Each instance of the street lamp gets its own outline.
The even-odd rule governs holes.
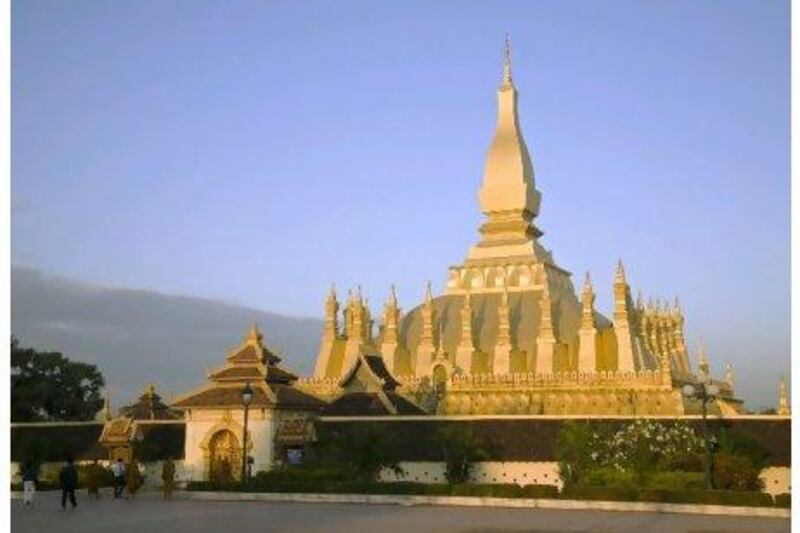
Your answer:
[[[712,444],[709,434],[707,418],[707,404],[714,401],[719,393],[719,387],[710,382],[710,378],[707,372],[702,372],[697,387],[690,384],[684,385],[682,389],[683,395],[689,398],[693,398],[699,400],[702,406],[702,424],[705,453],[705,477],[706,487],[710,490],[714,488],[712,474]]]
[[[242,487],[245,487],[247,482],[247,444],[248,422],[248,417],[249,407],[252,401],[253,395],[253,390],[249,382],[247,382],[241,392],[242,398],[242,403],[244,407],[244,420],[243,443],[242,455],[241,478]]]

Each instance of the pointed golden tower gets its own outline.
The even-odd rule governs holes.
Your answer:
[[[631,372],[636,370],[635,365],[636,357],[630,320],[631,303],[630,290],[626,280],[624,268],[621,260],[619,260],[616,268],[614,282],[614,329],[617,340],[618,370],[624,372]]]
[[[464,297],[464,302],[461,311],[461,334],[459,343],[456,350],[455,364],[462,374],[471,374],[472,362],[475,349],[472,325],[472,314],[471,293],[468,287]]]
[[[383,322],[383,330],[381,348],[381,353],[386,367],[390,373],[394,372],[397,353],[399,347],[398,328],[401,314],[397,299],[394,285],[392,284],[389,297],[384,307]]]
[[[706,354],[705,348],[701,340],[698,344],[698,375],[702,380],[704,377],[710,377],[710,369],[708,360]]]
[[[512,256],[527,256],[532,258],[536,256],[535,239],[543,234],[531,223],[539,213],[540,194],[535,188],[533,165],[520,129],[517,107],[517,93],[511,74],[511,55],[510,44],[506,39],[503,66],[503,76],[498,92],[498,113],[495,133],[487,154],[482,185],[479,194],[479,202],[486,219],[480,230],[482,241],[470,250],[468,260],[485,260],[491,258],[504,258]]]
[[[434,337],[434,332],[435,312],[430,282],[428,282],[426,288],[425,299],[422,308],[422,331],[419,344],[417,348],[417,356],[415,372],[416,376],[425,376],[429,374],[433,357],[435,352]]]
[[[356,295],[351,298],[348,304],[348,317],[349,325],[342,366],[343,372],[349,370],[365,347],[370,346],[369,330],[370,326],[370,314],[366,306],[359,285]]]
[[[780,380],[779,387],[779,399],[778,403],[777,414],[781,416],[788,416],[791,414],[790,409],[788,394],[786,383],[783,375]]]
[[[327,373],[331,354],[333,350],[333,346],[339,334],[338,317],[339,305],[336,294],[335,285],[331,285],[331,288],[325,302],[325,324],[314,372],[314,377],[319,378],[325,377]]]
[[[586,373],[594,373],[597,369],[597,332],[594,314],[594,306],[595,296],[593,290],[589,273],[587,271],[582,294],[582,309],[581,326],[579,330],[579,342],[578,371]]]

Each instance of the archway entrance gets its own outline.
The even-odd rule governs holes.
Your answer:
[[[210,462],[209,477],[211,481],[219,483],[228,483],[240,479],[241,459],[241,446],[233,433],[229,430],[221,430],[212,437],[209,443],[209,458]]]

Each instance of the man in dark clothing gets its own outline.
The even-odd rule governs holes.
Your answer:
[[[66,465],[61,469],[59,477],[60,485],[61,483],[62,495],[61,504],[62,510],[66,508],[66,502],[68,496],[73,509],[77,506],[75,495],[75,491],[78,483],[78,474],[72,459],[68,459]]]

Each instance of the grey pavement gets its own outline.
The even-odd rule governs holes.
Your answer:
[[[784,532],[790,530],[790,519],[674,514],[660,513],[457,507],[313,503],[221,502],[178,499],[166,502],[153,494],[144,494],[133,499],[115,500],[106,495],[100,500],[88,499],[84,490],[78,494],[79,506],[75,511],[61,511],[59,497],[53,493],[39,494],[33,507],[25,508],[20,500],[11,500],[11,531],[16,532],[50,532],[154,533],[215,532],[246,533],[267,531],[340,532],[499,532],[609,531],[682,532]]]

